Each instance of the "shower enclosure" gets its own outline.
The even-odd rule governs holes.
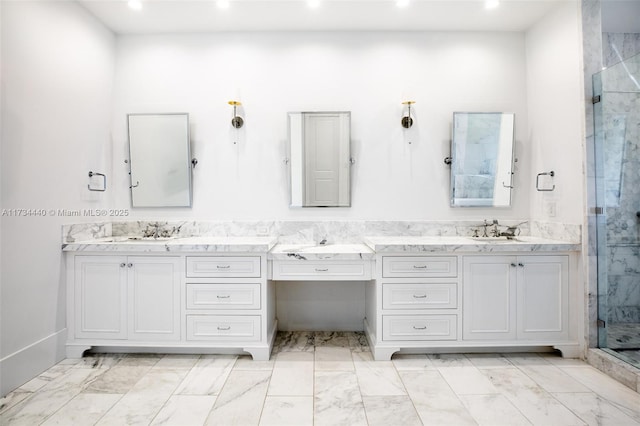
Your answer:
[[[598,288],[598,333],[599,347],[618,357],[640,368],[640,54],[609,67],[593,76],[595,133],[596,190],[599,209],[597,217]]]

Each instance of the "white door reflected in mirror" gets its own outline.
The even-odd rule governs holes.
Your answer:
[[[288,114],[290,155],[289,159],[291,194],[291,207],[350,207],[350,112],[293,112]]]

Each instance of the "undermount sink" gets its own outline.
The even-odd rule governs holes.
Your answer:
[[[520,240],[516,237],[509,237],[502,236],[498,237],[466,237],[470,240],[478,242],[489,243],[508,243],[519,242]]]
[[[96,242],[103,243],[116,243],[139,242],[165,242],[169,240],[173,240],[178,238],[174,236],[170,237],[160,237],[156,238],[152,237],[125,236],[116,236],[114,237],[107,237],[96,240]]]
[[[177,237],[173,236],[165,237],[146,237],[130,236],[126,238],[130,241],[146,241],[144,242],[151,241],[164,241],[176,239]]]

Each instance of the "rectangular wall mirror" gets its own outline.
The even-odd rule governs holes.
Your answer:
[[[131,114],[127,115],[128,123],[132,207],[190,207],[192,198],[191,183],[191,169],[189,123],[189,117],[187,113],[168,113],[164,114]]]
[[[515,114],[508,113],[455,112],[453,118],[453,134],[451,166],[451,207],[505,207],[510,206],[512,189],[514,132]]]
[[[350,168],[351,164],[350,143],[350,112],[292,112],[288,114],[290,183],[291,189],[291,207],[350,207]]]

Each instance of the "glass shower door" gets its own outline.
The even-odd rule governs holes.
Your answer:
[[[598,266],[598,290],[599,346],[620,358],[640,367],[640,83],[640,54],[612,66],[593,76],[594,95],[596,188],[598,204],[602,209],[597,216]]]

